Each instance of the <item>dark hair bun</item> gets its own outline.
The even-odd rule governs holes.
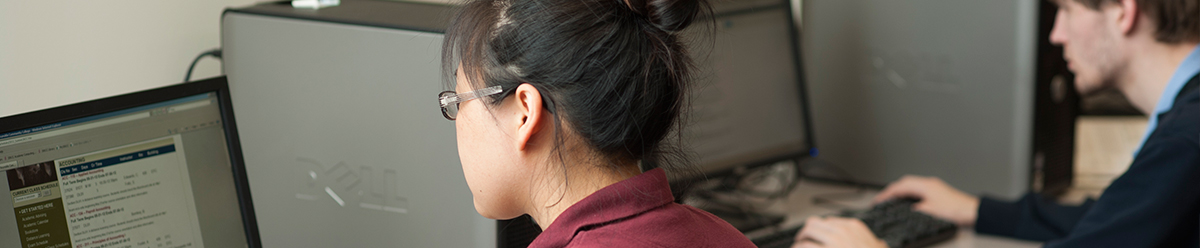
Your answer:
[[[703,3],[698,0],[618,0],[624,2],[630,9],[639,14],[648,18],[650,24],[659,29],[668,32],[676,32],[685,29],[696,17]]]
[[[467,3],[447,29],[443,45],[443,76],[449,82],[460,67],[474,89],[499,85],[507,92],[489,97],[488,104],[497,105],[519,85],[530,84],[541,93],[546,108],[555,118],[553,124],[556,150],[566,144],[564,128],[579,136],[608,168],[618,168],[636,161],[645,165],[662,168],[688,168],[688,158],[681,148],[682,139],[672,130],[683,130],[683,113],[690,102],[688,93],[695,65],[680,32],[694,22],[708,26],[713,24],[703,16],[712,13],[707,0],[478,0]],[[702,37],[708,30],[698,30],[694,37]]]

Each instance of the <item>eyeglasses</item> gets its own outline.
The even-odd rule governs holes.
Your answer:
[[[501,93],[502,89],[501,86],[493,86],[478,90],[456,94],[454,91],[446,91],[439,93],[439,101],[442,113],[445,118],[449,120],[455,120],[459,109],[459,104],[473,99],[480,98]]]

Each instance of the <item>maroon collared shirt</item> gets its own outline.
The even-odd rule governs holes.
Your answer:
[[[653,169],[642,174],[605,187],[571,206],[532,242],[530,248],[552,247],[755,247],[747,237],[726,222],[709,213],[690,206],[675,203],[665,173],[662,169]]]

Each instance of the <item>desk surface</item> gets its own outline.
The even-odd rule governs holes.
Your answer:
[[[868,208],[871,204],[871,200],[877,192],[873,190],[867,190],[832,184],[816,182],[809,180],[802,180],[787,198],[773,203],[767,203],[767,207],[763,212],[778,213],[786,213],[787,217],[781,225],[787,227],[800,225],[808,216],[835,214],[845,207],[860,208]],[[1042,243],[976,233],[971,228],[962,228],[954,239],[931,247],[944,248],[975,248],[1008,247],[1040,247]],[[829,204],[814,204],[814,197],[831,200]],[[747,232],[748,236],[754,237],[763,235],[770,231]]]

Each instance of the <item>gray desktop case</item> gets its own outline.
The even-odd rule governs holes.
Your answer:
[[[1038,171],[1034,171],[1035,85],[1039,48],[1039,8],[1037,0],[985,1],[932,0],[926,1],[855,0],[804,0],[802,43],[816,145],[820,150],[818,158],[853,175],[855,181],[884,185],[906,174],[937,176],[968,193],[1014,198],[1030,190]],[[1038,181],[1038,185],[1062,186],[1062,177],[1052,182]],[[1053,170],[1072,165],[1055,164]],[[1060,157],[1063,152],[1055,151],[1050,153]]]

